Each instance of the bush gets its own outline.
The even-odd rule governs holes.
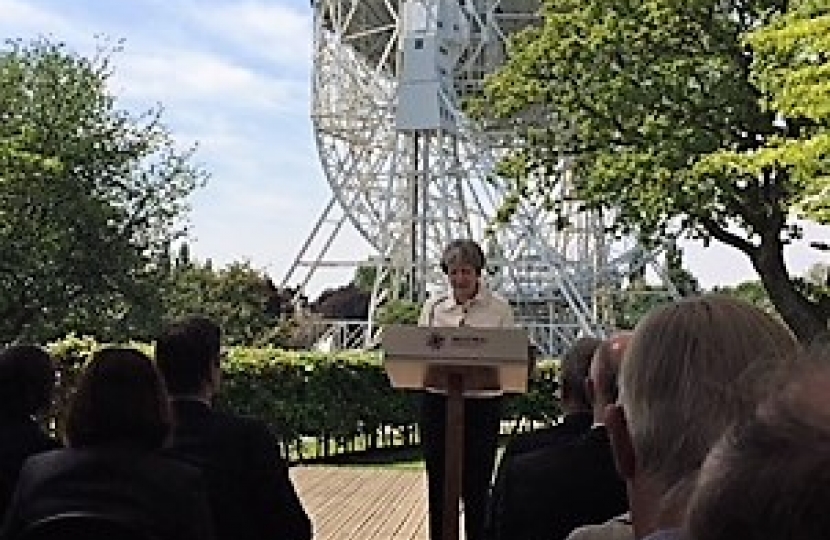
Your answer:
[[[389,384],[378,353],[343,351],[328,353],[289,351],[273,348],[234,347],[230,349],[223,365],[223,385],[217,406],[263,420],[282,438],[283,448],[300,448],[303,439],[344,441],[362,437],[366,448],[378,446],[379,435],[390,429],[408,433],[417,423],[417,392],[395,391]],[[508,397],[505,401],[504,418],[516,420],[522,418],[540,422],[552,422],[559,414],[559,405],[555,398],[557,362],[548,361],[541,364],[537,376],[532,379],[528,394]],[[50,424],[55,426],[70,397],[77,375],[90,354],[100,346],[93,339],[70,336],[60,342],[49,345],[49,349],[56,356],[58,369],[58,385]],[[151,346],[144,344],[129,344],[151,354]]]

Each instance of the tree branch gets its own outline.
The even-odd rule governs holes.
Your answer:
[[[745,253],[752,259],[758,251],[758,247],[745,239],[727,230],[720,225],[712,218],[707,216],[699,216],[699,219],[704,229],[710,236],[723,243],[736,248]]]

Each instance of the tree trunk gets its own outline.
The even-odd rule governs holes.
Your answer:
[[[828,323],[827,314],[823,313],[819,306],[804,296],[796,287],[786,267],[783,256],[783,245],[778,238],[764,238],[757,250],[752,254],[751,259],[754,267],[758,273],[772,303],[782,318],[801,343],[808,344],[818,336],[828,332]]]

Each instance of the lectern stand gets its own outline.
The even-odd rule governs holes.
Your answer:
[[[445,474],[443,524],[443,540],[457,540],[459,533],[459,503],[461,494],[463,463],[464,396],[486,392],[494,395],[505,392],[521,393],[526,391],[529,372],[528,339],[525,330],[514,328],[495,328],[491,329],[464,327],[457,328],[391,326],[384,329],[382,336],[382,348],[384,355],[384,366],[394,388],[421,389],[447,394],[445,441]]]

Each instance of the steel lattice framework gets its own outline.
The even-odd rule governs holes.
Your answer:
[[[509,136],[480,128],[464,116],[460,105],[466,97],[479,93],[485,76],[504,62],[507,36],[538,21],[539,0],[318,0],[314,2],[314,54],[312,117],[320,157],[333,196],[311,235],[315,236],[338,209],[341,215],[319,255],[304,261],[312,238],[305,244],[285,280],[302,264],[309,268],[305,284],[315,268],[325,265],[325,253],[343,223],[348,219],[376,251],[376,279],[370,309],[368,338],[376,310],[386,300],[406,291],[418,302],[444,282],[437,269],[442,247],[451,239],[461,237],[483,239],[491,262],[489,283],[512,301],[519,318],[546,352],[556,353],[582,333],[601,334],[608,323],[603,291],[616,289],[630,269],[646,264],[645,254],[634,245],[607,241],[601,216],[579,211],[575,203],[568,216],[569,228],[557,227],[557,216],[526,204],[520,205],[512,222],[498,227],[493,219],[507,196],[505,184],[494,176],[494,166],[509,147]],[[568,201],[573,180],[563,158],[553,196]],[[433,64],[416,65],[416,52],[432,50],[437,58]],[[421,111],[435,111],[433,124],[422,118]]]

